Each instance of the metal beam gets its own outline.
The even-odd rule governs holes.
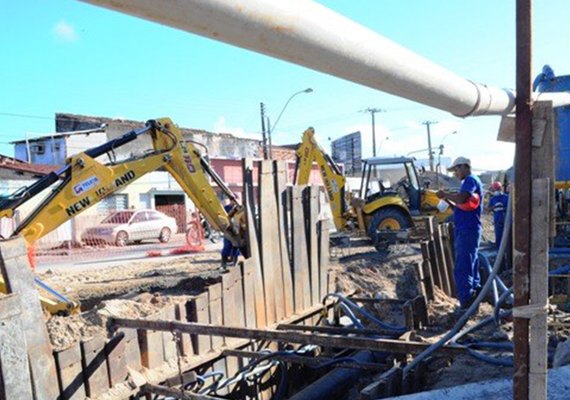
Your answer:
[[[141,387],[141,392],[145,393],[154,394],[171,397],[182,400],[221,400],[221,397],[214,397],[207,395],[194,393],[187,391],[183,391],[179,389],[167,387],[168,386],[146,384]]]
[[[337,335],[352,335],[381,336],[395,337],[400,336],[400,333],[394,333],[394,331],[382,329],[365,329],[341,327],[325,326],[296,325],[296,324],[281,324],[277,326],[278,330],[302,331],[323,333]]]
[[[334,361],[334,358],[324,357],[315,357],[303,356],[296,354],[276,354],[271,356],[272,361],[273,360],[283,361],[288,363],[308,365],[314,367],[326,363]],[[345,368],[369,370],[377,371],[380,369],[388,369],[386,364],[363,362],[344,362],[330,366],[337,368]],[[233,356],[243,358],[248,358],[255,359],[268,356],[268,354],[257,352],[238,350],[224,350],[222,354],[225,356]]]
[[[244,338],[255,340],[265,340],[303,344],[310,344],[328,347],[338,347],[348,349],[378,351],[385,351],[404,354],[417,354],[429,347],[430,343],[412,342],[405,342],[393,339],[362,338],[327,335],[312,333],[281,331],[270,329],[257,329],[193,323],[186,323],[170,321],[114,318],[110,321],[115,328],[119,327],[160,331],[177,332],[204,335]],[[453,355],[465,354],[466,350],[458,346],[445,346],[438,349],[441,353]]]

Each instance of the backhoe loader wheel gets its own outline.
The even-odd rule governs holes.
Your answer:
[[[368,234],[378,251],[385,251],[391,243],[392,245],[393,235],[389,235],[389,231],[397,231],[410,228],[411,224],[410,220],[404,212],[395,208],[384,208],[377,211],[372,218],[371,223],[368,229]]]
[[[160,231],[159,240],[162,243],[166,243],[170,240],[171,236],[171,230],[167,227],[165,227]]]
[[[127,232],[123,231],[121,231],[117,233],[115,241],[116,246],[121,247],[123,247],[127,245],[128,241],[128,236]]]

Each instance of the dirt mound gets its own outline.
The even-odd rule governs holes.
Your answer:
[[[445,190],[458,191],[461,185],[461,181],[455,177],[450,176],[429,171],[424,171],[419,177],[421,187],[426,187],[426,184],[429,184],[429,188],[433,190],[443,189]]]

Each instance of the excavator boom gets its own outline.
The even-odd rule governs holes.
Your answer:
[[[128,133],[118,138],[68,158],[65,166],[49,174],[27,187],[20,189],[11,196],[0,201],[0,217],[12,217],[16,209],[27,201],[53,185],[58,184],[48,196],[24,220],[15,230],[14,235],[21,234],[31,247],[35,242],[67,221],[91,207],[110,195],[126,187],[145,174],[163,168],[172,175],[214,229],[221,231],[236,247],[245,248],[243,210],[235,195],[215,172],[193,142],[185,140],[179,128],[168,118],[147,121],[146,127]],[[95,159],[100,156],[131,142],[144,134],[150,134],[154,149],[141,156],[105,165]],[[43,304],[53,313],[78,311],[78,305],[55,293],[56,300],[46,299]],[[213,180],[233,205],[228,213],[219,200],[209,178]],[[54,290],[42,288],[54,295]],[[0,284],[0,291],[4,290]]]
[[[346,216],[347,209],[345,195],[345,186],[346,180],[337,164],[330,157],[316,142],[314,129],[310,127],[303,133],[303,137],[297,153],[296,177],[295,181],[297,185],[305,185],[309,183],[310,174],[315,161],[318,166],[329,201],[336,229],[340,231],[344,229],[347,223]]]

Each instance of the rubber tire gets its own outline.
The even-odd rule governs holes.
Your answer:
[[[192,222],[188,224],[188,228],[186,232],[186,241],[188,245],[193,246],[198,246],[202,244],[202,234],[201,229],[196,222]]]
[[[401,229],[407,229],[411,227],[411,221],[405,212],[396,208],[391,207],[389,208],[383,208],[375,212],[368,230],[368,234],[374,245],[379,251],[386,250],[389,245],[385,240],[382,240],[381,235],[378,231],[377,228],[383,221],[389,218],[396,220],[399,224]]]
[[[123,247],[127,245],[128,241],[128,233],[124,231],[119,231],[116,236],[115,241],[115,245],[119,247]]]
[[[159,241],[162,243],[166,243],[170,240],[171,236],[171,230],[167,227],[165,227],[161,229],[159,237]]]

